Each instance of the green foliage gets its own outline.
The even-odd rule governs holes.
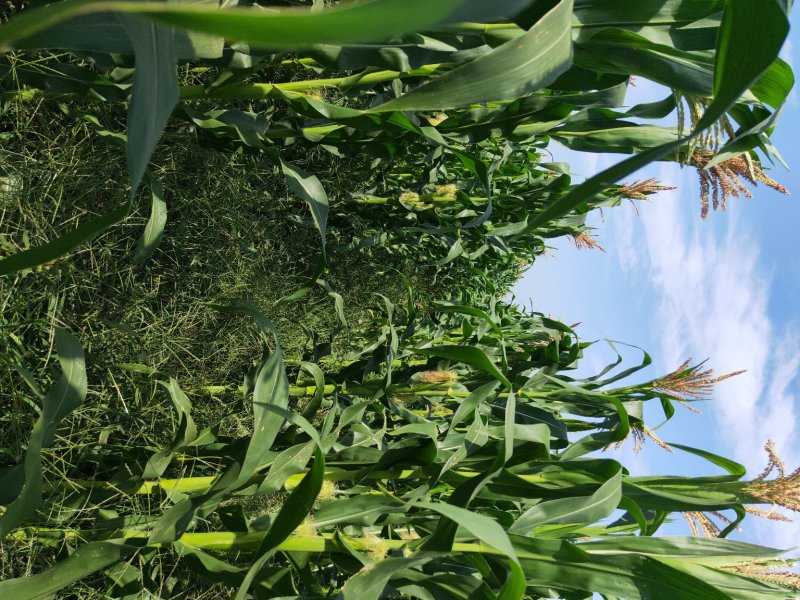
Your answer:
[[[793,82],[790,68],[776,57],[787,31],[786,7],[774,0],[708,0],[431,2],[380,0],[327,7],[316,0],[301,7],[124,2],[68,0],[27,9],[0,28],[2,116],[13,124],[1,135],[11,145],[3,164],[3,291],[4,365],[17,416],[40,412],[35,424],[3,425],[20,439],[4,448],[0,526],[4,556],[15,556],[0,589],[15,599],[62,592],[83,597],[274,597],[569,598],[784,598],[793,581],[769,576],[782,551],[723,539],[753,506],[794,476],[747,481],[741,465],[703,450],[675,444],[726,472],[699,477],[632,476],[621,463],[596,452],[631,438],[665,445],[644,422],[644,403],[657,403],[666,418],[718,381],[695,365],[643,383],[619,383],[650,365],[650,356],[625,369],[620,358],[591,378],[572,373],[588,347],[571,328],[505,299],[516,277],[546,249],[546,239],[569,234],[587,243],[586,214],[659,189],[618,185],[618,180],[656,159],[691,162],[697,146],[723,157],[778,157],[768,138]],[[566,166],[542,161],[551,140],[581,151],[621,152],[631,157],[577,185]],[[721,510],[732,516],[717,540],[654,537],[670,514],[707,519]],[[672,88],[661,102],[622,108],[632,75]],[[682,96],[705,108],[687,132],[653,123],[681,107]],[[61,369],[47,395],[38,390],[51,380],[48,339],[52,329]],[[139,217],[139,186],[147,175],[149,220]],[[57,168],[78,181],[52,175],[30,164]],[[32,159],[26,127],[43,155]],[[118,177],[125,147],[128,185]]]
[[[578,149],[639,154],[574,188],[562,187],[528,213],[528,222],[516,236],[534,234],[558,217],[584,213],[611,184],[650,161],[666,156],[684,161],[687,140],[676,136],[674,130],[640,123],[633,119],[664,117],[675,105],[669,97],[657,107],[638,106],[620,113],[630,75],[644,76],[684,94],[716,98],[693,134],[704,131],[726,113],[742,127],[734,135],[739,153],[758,147],[769,157],[770,107],[782,104],[791,86],[791,74],[774,58],[786,33],[786,15],[778,6],[760,19],[747,18],[746,8],[730,7],[720,36],[719,2],[642,3],[634,11],[621,10],[610,17],[604,3],[578,3],[570,28],[570,3],[558,1],[549,12],[538,6],[528,32],[513,23],[458,23],[482,13],[475,3],[463,1],[414,15],[392,16],[393,4],[385,0],[365,6],[338,8],[329,11],[248,14],[246,10],[212,11],[207,8],[132,4],[117,5],[119,11],[130,11],[190,29],[207,27],[238,40],[265,35],[269,23],[303,49],[293,56],[281,53],[281,38],[273,34],[269,52],[240,47],[223,52],[196,71],[217,74],[199,86],[180,86],[177,116],[186,119],[207,142],[225,150],[265,152],[282,165],[292,190],[307,202],[324,237],[326,194],[312,174],[305,175],[279,157],[286,145],[319,146],[340,155],[369,154],[375,167],[396,157],[420,156],[435,160],[457,159],[475,181],[491,197],[490,175],[497,169],[480,144],[496,136],[544,144],[549,136]],[[68,89],[93,98],[119,99],[133,89],[130,118],[144,121],[153,130],[131,125],[141,140],[133,142],[129,173],[134,190],[160,125],[175,101],[170,56],[141,79],[159,89],[143,90],[144,84],[129,86],[130,70],[114,68],[109,77],[90,68],[55,69],[64,75],[44,75],[32,69],[13,70],[14,83],[46,90]],[[88,3],[62,3],[44,19],[34,19],[36,11],[21,15],[3,33],[7,43],[25,47],[34,31],[54,27],[69,14],[92,13],[103,5]],[[304,82],[259,83],[258,73],[287,59],[314,76]],[[426,34],[387,45],[348,46],[355,41],[374,41],[384,20],[394,33],[428,27]],[[87,49],[85,37],[66,20],[67,33],[52,39],[40,34],[34,45]],[[208,108],[213,98],[264,99],[259,104],[221,109]],[[424,125],[426,117],[402,110],[406,108],[448,110],[445,121]],[[137,118],[137,88],[159,114],[149,121]],[[492,17],[513,16],[524,2],[493,7]],[[338,34],[337,46],[326,45],[319,28]],[[366,29],[360,11],[384,15]],[[106,36],[126,36],[112,26],[95,48],[103,52]],[[316,96],[315,88],[336,90],[331,98]],[[139,52],[133,51],[146,66],[150,43]],[[518,53],[533,61],[536,69],[523,68]],[[0,268],[9,273],[24,266],[8,262]],[[739,39],[758,44],[759,52],[750,52]],[[493,206],[491,200],[480,225],[487,226]],[[153,25],[135,40],[163,31]],[[77,239],[58,249],[63,254],[81,242]],[[693,37],[683,40],[687,25],[695,25]],[[179,44],[163,32],[165,48]],[[431,98],[425,106],[416,104],[420,93]],[[213,29],[226,20],[232,29]],[[470,103],[497,100],[483,107]],[[641,21],[654,23],[642,29]]]
[[[2,478],[4,498],[14,499],[8,505],[0,518],[0,536],[5,536],[34,514],[42,499],[42,450],[52,445],[56,430],[61,420],[78,407],[85,400],[87,384],[83,350],[77,340],[69,332],[58,328],[55,333],[56,348],[63,372],[58,381],[42,399],[41,414],[33,428],[23,462],[4,473]]]
[[[592,591],[635,598],[652,597],[644,581],[666,577],[658,594],[688,597],[702,592],[724,597],[725,585],[777,597],[782,591],[718,570],[714,588],[693,570],[777,556],[777,551],[747,545],[698,547],[698,552],[660,558],[647,550],[650,538],[633,535],[639,529],[654,533],[666,512],[736,509],[749,500],[742,474],[691,479],[630,477],[620,464],[610,458],[568,459],[568,453],[582,441],[572,441],[566,432],[596,429],[620,440],[624,407],[662,399],[652,382],[616,388],[597,378],[574,380],[566,374],[586,344],[577,344],[573,332],[535,315],[506,308],[489,316],[494,324],[478,339],[477,329],[485,318],[448,312],[428,317],[397,311],[394,330],[415,331],[396,346],[393,382],[387,385],[373,350],[366,349],[344,367],[324,374],[326,386],[320,405],[325,418],[316,431],[307,422],[298,430],[281,426],[284,405],[299,411],[294,388],[281,383],[280,350],[277,346],[260,369],[252,395],[255,402],[271,409],[254,422],[253,435],[238,439],[180,434],[171,448],[170,478],[151,486],[144,475],[106,482],[71,479],[50,489],[51,495],[64,485],[83,490],[89,503],[123,494],[166,496],[168,510],[142,528],[112,519],[106,524],[101,510],[87,522],[48,531],[130,550],[146,544],[179,560],[178,569],[221,582],[195,561],[179,559],[196,551],[255,551],[259,558],[250,569],[238,594],[259,582],[274,590],[281,553],[315,553],[314,579],[325,588],[335,584],[326,577],[353,577],[343,593],[378,593],[386,584],[397,590],[438,589],[437,573],[467,572],[494,592],[538,597],[548,589]],[[456,357],[417,363],[419,339],[433,339],[437,350],[455,339],[486,356],[507,356],[505,373],[515,390],[514,395],[491,383],[493,374]],[[243,512],[234,538],[227,517],[196,530],[191,516],[219,514],[223,506],[274,490],[276,483],[292,492],[277,514]],[[108,559],[84,561],[75,556],[51,576],[63,585],[112,564]],[[446,523],[453,523],[455,538],[446,549],[428,550],[422,542]],[[19,529],[10,536],[11,543],[32,543],[41,527]],[[219,465],[216,477],[190,475],[196,462]],[[307,586],[291,560],[282,567],[292,586]],[[16,590],[35,583],[35,579],[3,582],[0,589]],[[604,540],[629,540],[617,554],[607,552]],[[172,381],[171,388],[185,416],[189,414],[186,400]],[[617,507],[627,510],[630,520],[606,521]],[[515,575],[496,577],[506,569],[524,574],[524,587]],[[318,396],[305,386],[300,393],[310,399]],[[414,573],[433,575],[430,582],[414,578]],[[306,465],[315,446],[317,455],[309,471]],[[470,489],[466,505],[459,499]],[[493,568],[481,570],[480,560]]]

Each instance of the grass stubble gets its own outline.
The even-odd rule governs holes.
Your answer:
[[[145,370],[176,377],[185,391],[209,385],[239,385],[261,356],[262,340],[244,317],[220,313],[215,307],[243,298],[259,306],[278,327],[286,361],[300,361],[309,343],[300,323],[326,339],[339,328],[332,299],[319,287],[294,304],[278,302],[313,277],[320,257],[319,236],[303,203],[290,195],[276,166],[259,156],[227,155],[201,145],[179,124],[168,131],[150,165],[165,189],[169,219],[160,248],[143,266],[134,266],[131,253],[149,215],[149,194],[142,192],[134,215],[63,259],[0,280],[0,385],[3,389],[0,416],[0,465],[9,466],[21,461],[42,393],[57,377],[52,332],[57,325],[76,333],[86,351],[90,385],[86,402],[61,424],[54,447],[43,454],[46,481],[110,476],[107,457],[118,447],[123,470],[131,448],[161,447],[170,440],[178,424],[166,393]],[[0,256],[39,245],[126,201],[127,191],[124,149],[97,136],[86,122],[51,101],[39,100],[24,106],[4,105],[0,120]],[[343,297],[349,328],[356,334],[375,316],[376,291],[399,303],[407,292],[400,272],[425,294],[425,268],[409,260],[380,256],[385,272],[374,272],[375,258],[349,252],[330,261],[324,280]],[[249,403],[200,394],[192,397],[194,418],[200,428],[217,423],[220,435],[240,436],[249,431]],[[317,152],[296,159],[323,179],[336,215],[336,202],[345,199],[355,178],[369,178],[365,165]],[[41,570],[66,551],[65,547],[0,541],[0,579],[24,576]],[[65,487],[41,508],[57,521],[77,523],[92,516],[85,508],[85,491]],[[167,499],[120,494],[108,498],[108,506],[134,514],[152,514],[162,509],[141,504]],[[172,564],[168,555],[148,563],[146,576],[170,587]],[[187,592],[164,588],[164,597],[216,598],[221,590],[182,583]],[[328,233],[330,245],[347,244],[358,223],[343,222],[339,231],[333,221]],[[97,593],[90,578],[66,591],[69,597],[92,598]],[[123,130],[124,113],[110,106],[103,124],[111,130]],[[253,514],[264,512],[264,504],[280,506],[280,497],[254,498]],[[344,335],[333,342],[334,357],[348,352]],[[186,476],[207,474],[213,466],[198,462]],[[102,448],[103,462],[91,460]]]

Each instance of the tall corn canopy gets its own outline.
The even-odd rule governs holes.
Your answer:
[[[49,276],[107,243],[99,234],[136,226],[130,273],[145,273],[173,244],[167,218],[200,219],[189,207],[175,213],[172,196],[195,194],[167,183],[162,157],[207,150],[274,170],[299,208],[286,222],[312,229],[309,277],[270,306],[201,298],[216,319],[239,319],[262,352],[239,380],[204,381],[202,371],[105,361],[89,320],[70,320],[63,299],[25,321],[2,323],[12,336],[5,362],[25,385],[26,441],[9,442],[0,477],[0,537],[8,556],[46,557],[0,581],[3,598],[77,597],[392,598],[517,600],[525,598],[736,599],[786,598],[799,583],[776,549],[725,539],[750,513],[780,519],[765,504],[800,510],[798,472],[786,474],[773,446],[766,446],[771,471],[753,479],[740,464],[704,450],[663,441],[644,421],[644,404],[656,404],[668,421],[676,408],[707,397],[720,377],[687,362],[670,374],[637,384],[622,383],[651,362],[622,369],[621,358],[593,377],[570,376],[587,346],[570,326],[511,304],[505,297],[516,276],[546,250],[546,239],[569,234],[579,247],[599,247],[586,228],[587,213],[668,188],[655,180],[620,182],[652,161],[674,161],[699,170],[702,216],[759,182],[785,192],[761,167],[782,160],[769,138],[793,84],[792,69],[777,56],[788,33],[788,0],[432,0],[152,2],[94,0],[30,1],[0,6],[0,86],[4,143],[24,144],[26,110],[48,110],[55,125],[88,132],[84,143],[128,162],[113,169],[124,195],[87,218],[83,213],[47,237],[3,248],[0,275],[10,297],[39,276]],[[700,477],[636,477],[602,450],[630,439],[706,459],[716,474]],[[353,323],[346,300],[326,273],[353,255],[373,262],[354,277],[389,276],[409,289],[399,301],[382,294],[366,322]],[[304,324],[312,349],[284,352],[276,310],[311,302],[332,304],[335,332],[348,337],[341,355]],[[112,389],[128,404],[149,394],[163,408],[160,419],[141,420],[120,439],[113,411],[85,414]],[[543,160],[552,142],[583,152],[630,155],[608,169],[574,184],[567,165]],[[52,341],[35,373],[23,365],[30,327],[46,327]],[[385,256],[401,257],[426,274],[432,298],[423,295]],[[27,188],[11,175],[11,159],[0,167],[1,192],[25,205]],[[632,85],[658,83],[662,100],[632,106],[625,101]],[[703,537],[657,536],[661,525],[680,515]],[[100,438],[73,444],[75,423],[100,428]],[[221,431],[220,424],[234,414],[247,414],[246,426]],[[338,169],[350,180],[346,193],[328,183]],[[227,412],[209,422],[202,407],[213,404]],[[218,197],[219,214],[225,213],[234,198]],[[141,443],[137,427],[157,431]]]

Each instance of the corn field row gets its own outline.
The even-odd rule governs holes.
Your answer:
[[[0,109],[2,232],[0,239],[0,290],[4,299],[2,378],[11,409],[0,427],[0,591],[10,598],[391,598],[515,600],[530,599],[784,599],[800,591],[800,579],[782,550],[726,539],[757,518],[784,520],[800,508],[800,470],[789,471],[766,439],[766,469],[755,477],[729,458],[659,438],[644,406],[656,405],[664,422],[712,395],[715,383],[731,377],[689,360],[668,373],[641,381],[652,358],[628,366],[611,342],[618,359],[589,378],[574,374],[589,347],[572,327],[512,302],[509,289],[548,250],[548,240],[568,235],[579,248],[600,248],[586,220],[590,212],[655,198],[670,182],[630,179],[638,169],[661,159],[696,169],[701,217],[762,185],[787,193],[765,168],[782,160],[769,138],[794,82],[791,67],[777,56],[788,33],[789,2],[780,0],[440,0],[152,2],[65,0],[0,6]],[[644,443],[707,460],[707,476],[636,476],[603,450],[628,444],[637,452]],[[567,164],[548,160],[553,142],[578,151],[629,155],[612,167],[576,183]],[[629,106],[624,99],[637,78],[663,86],[663,100]],[[286,268],[292,271],[293,285],[276,284],[270,302],[250,301]],[[352,310],[362,278],[386,286]],[[178,228],[215,216],[228,233],[201,226],[181,238]],[[663,524],[684,519],[694,536],[661,536]],[[253,279],[236,279],[236,272],[261,259],[267,266]],[[54,174],[34,168],[46,150]],[[237,196],[246,183],[255,201],[248,207]],[[190,281],[202,270],[212,274],[202,286]],[[139,315],[139,329],[115,314]],[[308,315],[329,313],[324,328]]]

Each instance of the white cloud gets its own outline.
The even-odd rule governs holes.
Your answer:
[[[793,48],[793,43],[790,37],[785,42],[780,52],[780,58],[787,62],[794,71]]]
[[[616,255],[622,271],[629,272],[636,270],[640,267],[641,263],[640,253],[636,246],[635,238],[636,212],[633,210],[620,210],[614,215],[613,224],[613,232]]]
[[[770,278],[760,261],[759,245],[733,211],[730,215],[711,214],[708,219],[720,219],[724,222],[704,222],[699,219],[699,208],[686,205],[696,184],[688,176],[679,189],[687,190],[682,199],[677,192],[661,192],[652,203],[641,207],[644,234],[643,247],[635,259],[630,258],[638,236],[630,223],[615,224],[615,234],[620,235],[619,261],[624,267],[644,269],[658,301],[654,319],[662,368],[671,369],[690,355],[698,361],[710,356],[709,365],[719,374],[747,368],[747,373],[717,384],[713,402],[704,409],[715,417],[716,432],[708,434],[710,441],[715,435],[729,455],[747,466],[750,473],[758,473],[767,462],[762,446],[769,437],[775,441],[790,469],[800,465],[800,448],[795,440],[797,431],[796,398],[793,388],[800,372],[800,344],[794,327],[781,331],[771,319],[769,310]],[[800,527],[759,521],[755,530],[758,541],[780,547],[793,546],[800,537]],[[679,182],[682,176],[674,164],[661,168],[660,179]]]
[[[795,71],[795,67],[793,43],[791,38],[788,38],[785,42],[780,54],[780,58],[784,60],[792,69],[792,71]],[[797,108],[800,103],[796,88],[792,88],[787,99],[789,107]]]

